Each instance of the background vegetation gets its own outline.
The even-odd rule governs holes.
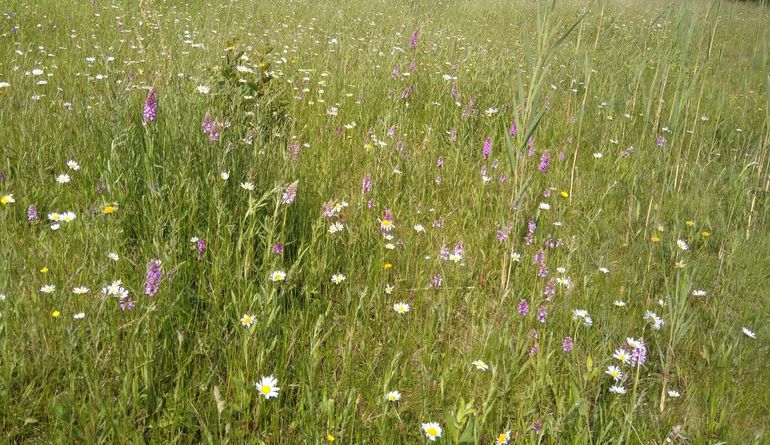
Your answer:
[[[422,423],[437,422],[443,430],[439,443],[493,443],[509,430],[511,443],[766,443],[770,441],[767,381],[770,231],[768,220],[770,21],[768,9],[750,3],[617,1],[604,2],[422,1],[60,1],[9,0],[0,11],[0,197],[0,380],[0,435],[6,443],[422,443]],[[647,344],[647,362],[634,366],[612,357],[631,337]],[[271,374],[278,379],[279,397],[264,400],[253,384]],[[157,98],[157,119],[143,123],[143,109],[151,88]],[[54,231],[48,214],[68,211],[77,216]],[[151,259],[161,260],[161,279],[153,295]],[[123,298],[104,294],[115,280],[122,280]],[[624,375],[617,382],[604,372],[617,365]],[[282,283],[269,280],[274,270],[288,273]],[[392,308],[399,301],[410,305],[400,316]],[[400,401],[387,401],[389,391],[400,391]],[[330,279],[337,273],[347,278],[337,286]]]

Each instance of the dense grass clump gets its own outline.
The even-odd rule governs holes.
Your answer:
[[[759,4],[716,1],[385,1],[47,1],[11,0],[0,7],[0,436],[3,443],[282,443],[404,444],[425,443],[770,443],[769,279],[770,9]]]

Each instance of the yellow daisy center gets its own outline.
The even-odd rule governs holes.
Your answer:
[[[271,387],[266,385],[262,385],[264,386],[261,386],[260,391],[264,394],[269,394],[271,391]]]
[[[429,427],[426,431],[428,435],[433,436],[437,436],[438,434],[438,433],[437,429],[433,427]]]

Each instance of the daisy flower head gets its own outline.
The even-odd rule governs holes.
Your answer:
[[[609,388],[609,391],[615,394],[622,395],[626,393],[626,389],[623,386],[619,385],[614,385]]]
[[[616,382],[621,380],[623,376],[622,372],[618,367],[610,365],[605,372],[607,374],[613,378]]]
[[[753,339],[756,339],[757,337],[756,333],[753,331],[752,331],[746,327],[742,327],[741,329],[743,334]]]
[[[68,223],[73,221],[77,218],[75,213],[71,211],[67,211],[60,215],[61,219],[61,221],[66,222]]]
[[[700,289],[696,289],[692,291],[692,295],[696,297],[705,297],[707,294],[705,290]]]
[[[658,315],[653,312],[648,310],[644,315],[643,319],[651,324],[654,330],[660,330],[665,323],[663,319],[661,319]]]
[[[340,232],[344,229],[344,224],[338,221],[336,221],[329,225],[328,232],[333,235]]]
[[[227,171],[222,171],[220,174],[220,178],[225,181],[229,179],[230,173]]]
[[[512,261],[517,263],[520,262],[521,258],[521,256],[520,254],[516,252],[512,252],[510,256]]]
[[[196,91],[201,94],[207,94],[210,92],[210,88],[208,86],[204,85],[199,85],[196,87]]]
[[[415,224],[414,226],[414,230],[419,233],[425,233],[426,231],[426,230],[423,225],[419,224]]]
[[[279,271],[275,271],[270,274],[270,281],[275,282],[280,282],[285,281],[287,274],[283,271],[277,270]]]
[[[346,277],[342,274],[333,274],[331,278],[332,283],[336,285],[339,285],[346,280]]]
[[[622,348],[618,348],[613,355],[614,358],[618,360],[622,363],[625,364],[629,364],[631,359],[630,354],[626,350]]]
[[[588,314],[587,310],[581,309],[574,309],[572,313],[572,317],[573,321],[581,320],[582,318],[583,324],[587,327],[591,327],[593,322],[591,318]]]
[[[510,440],[511,434],[510,430],[496,436],[495,443],[495,445],[508,445],[508,444]]]
[[[681,396],[680,392],[674,389],[670,389],[672,390],[668,390],[667,393],[670,398],[678,398]]]
[[[678,238],[676,243],[678,248],[679,249],[683,251],[687,251],[689,248],[688,244],[683,240]]]
[[[55,292],[56,291],[56,287],[55,285],[47,284],[48,285],[43,285],[40,289],[40,291],[41,293],[50,294]]]
[[[278,397],[278,393],[280,389],[277,385],[278,383],[277,379],[272,376],[268,376],[266,377],[262,377],[260,381],[255,384],[260,396],[261,394],[265,399],[276,398]]]
[[[105,295],[112,296],[118,296],[123,295],[127,296],[127,292],[122,286],[122,280],[115,280],[110,284],[102,289],[102,291]]]
[[[0,204],[5,205],[9,204],[14,203],[16,202],[14,198],[13,199],[13,194],[7,194],[0,197]]]
[[[618,307],[622,307],[626,306],[626,302],[621,300],[615,300],[613,303],[614,305]]]
[[[120,257],[119,256],[116,252],[109,252],[108,254],[108,258],[115,262],[119,261]]]
[[[391,391],[386,394],[386,400],[391,402],[395,402],[400,400],[401,398],[401,393],[398,391]]]
[[[89,288],[84,286],[79,286],[74,288],[73,287],[72,291],[74,294],[79,295],[85,294],[89,292]]]
[[[391,295],[395,289],[395,286],[390,284],[387,284],[385,287],[384,291],[386,295]]]
[[[65,184],[70,182],[71,180],[70,176],[67,174],[61,174],[56,177],[56,182],[60,184]]]
[[[249,191],[253,191],[255,187],[253,183],[252,182],[244,181],[245,182],[241,182],[240,187],[244,190]]]
[[[472,364],[477,370],[484,371],[488,370],[489,366],[482,360],[479,359],[472,362]]]
[[[74,171],[78,171],[80,168],[79,163],[74,160],[68,160],[66,164],[69,169]]]
[[[587,316],[588,314],[587,310],[581,309],[574,309],[572,312],[572,319],[574,320],[578,320],[579,318],[583,318]]]
[[[400,302],[393,305],[393,309],[397,314],[401,315],[406,313],[409,312],[410,308],[411,307],[407,304],[402,302]]]
[[[85,318],[85,314],[86,315],[84,312],[81,312],[73,314],[73,319],[75,319],[77,320]]]
[[[245,327],[250,327],[254,324],[255,320],[255,319],[254,315],[245,314],[241,317],[240,321],[241,325]]]
[[[51,312],[51,316],[54,318],[56,318],[60,317],[61,313],[59,310],[54,310]]]
[[[422,423],[422,428],[427,438],[431,441],[435,441],[436,439],[441,437],[442,433],[442,428],[438,423],[434,422],[428,423]]]

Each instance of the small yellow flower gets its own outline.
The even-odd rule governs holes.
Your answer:
[[[694,225],[694,221],[693,220],[690,220],[686,221],[686,223],[688,226],[692,226]]]
[[[40,273],[45,274],[49,272],[49,269],[46,267],[44,267],[39,270]]]
[[[562,191],[561,190],[560,195],[565,198],[569,197],[569,193],[566,191]]]
[[[653,243],[657,243],[661,241],[661,239],[657,234],[653,234],[651,238],[651,240]]]
[[[711,236],[711,232],[707,231],[703,231],[702,234],[703,237],[707,238]]]
[[[685,267],[685,263],[684,262],[680,260],[675,263],[675,267],[678,269],[681,269]]]
[[[372,144],[368,143],[364,145],[364,149],[367,151],[369,151],[373,148]]]
[[[107,205],[103,207],[102,212],[105,214],[111,214],[117,211],[118,209],[119,208],[115,205]]]
[[[52,311],[51,315],[53,318],[57,318],[61,315],[60,311],[56,310]]]
[[[327,434],[326,439],[329,442],[333,442],[335,441],[335,437],[331,434]]]
[[[392,268],[393,266],[393,264],[389,263],[385,263],[383,268],[387,270]]]

